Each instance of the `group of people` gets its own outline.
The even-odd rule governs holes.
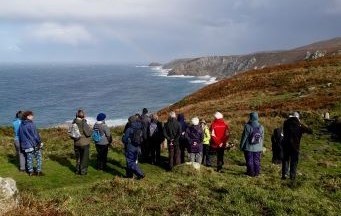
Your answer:
[[[229,142],[230,127],[220,112],[214,113],[214,119],[209,126],[204,119],[193,117],[188,125],[183,114],[176,115],[175,111],[170,112],[166,124],[159,121],[157,114],[148,115],[148,111],[145,107],[140,114],[136,114],[130,117],[124,129],[122,139],[124,147],[126,162],[126,178],[133,178],[134,174],[138,180],[146,176],[138,165],[138,161],[161,165],[161,145],[166,139],[168,152],[168,169],[172,170],[174,166],[184,163],[187,155],[188,161],[202,164],[208,167],[212,166],[211,159],[214,154],[217,158],[216,171],[222,172],[224,161],[224,151],[232,147]],[[76,174],[87,175],[89,156],[89,152],[91,140],[95,143],[97,154],[97,162],[96,167],[99,171],[106,169],[108,149],[113,140],[109,127],[105,123],[106,115],[100,112],[97,116],[97,120],[92,129],[87,122],[84,110],[78,110],[74,119],[68,131],[69,136],[74,140],[74,151],[76,159]],[[299,115],[296,111],[284,122],[283,127],[275,129],[272,137],[273,163],[282,163],[282,178],[286,179],[289,174],[291,179],[295,179],[299,153],[301,137],[303,133],[312,133],[312,130],[303,125],[299,119]],[[15,135],[15,146],[20,163],[19,170],[28,172],[29,175],[42,175],[42,152],[43,144],[33,121],[34,115],[32,111],[18,111],[13,124]],[[245,124],[240,143],[240,150],[243,151],[246,163],[246,174],[253,177],[260,175],[261,155],[263,150],[264,128],[259,122],[258,112],[252,112],[249,116],[249,121]],[[32,167],[34,158],[36,162],[36,168]]]

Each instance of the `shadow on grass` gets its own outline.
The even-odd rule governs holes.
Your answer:
[[[112,167],[115,166],[124,170],[126,169],[126,167],[121,165],[122,164],[113,159],[109,159],[107,162],[107,164],[106,168],[104,168],[103,172],[105,172],[111,174],[115,176],[123,177],[125,174],[121,172],[114,167]],[[90,166],[97,170],[97,153],[92,153],[90,157],[89,163],[89,167]],[[114,166],[112,166],[109,165],[113,165]]]
[[[49,157],[51,160],[56,162],[63,166],[68,168],[70,171],[75,172],[76,172],[76,168],[74,164],[69,160],[70,156],[70,155],[63,156],[59,155],[49,155]]]
[[[19,161],[17,156],[12,154],[7,154],[6,157],[7,157],[7,161],[11,164],[18,168],[19,166]]]

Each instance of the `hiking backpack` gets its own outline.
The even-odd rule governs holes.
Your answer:
[[[132,134],[131,141],[134,146],[138,146],[141,145],[141,144],[143,140],[143,130],[140,128],[133,128],[133,132]]]
[[[96,128],[95,130],[94,128],[92,135],[91,136],[94,142],[100,142],[102,138],[102,136],[98,128]]]
[[[252,131],[250,135],[250,144],[253,145],[261,143],[263,136],[262,138],[262,133],[261,126],[256,127],[250,126],[252,127]]]
[[[80,138],[81,136],[81,135],[78,125],[76,123],[72,123],[68,130],[68,134],[70,137],[71,138],[76,140]]]
[[[151,122],[153,123],[150,123],[149,130],[149,134],[151,138],[155,133],[156,133],[158,128],[157,129],[157,124],[155,122]]]

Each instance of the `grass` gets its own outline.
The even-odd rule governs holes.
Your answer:
[[[88,176],[79,176],[74,174],[74,168],[73,144],[67,136],[65,129],[45,129],[39,130],[46,147],[44,151],[43,170],[47,176],[39,177],[30,177],[17,171],[17,163],[12,142],[13,133],[11,128],[0,128],[0,176],[14,178],[17,182],[21,199],[20,206],[7,214],[10,215],[339,215],[341,199],[341,142],[330,138],[320,114],[327,110],[334,116],[341,114],[340,86],[335,85],[340,82],[340,58],[327,59],[259,71],[252,71],[207,87],[188,97],[170,108],[185,112],[187,116],[199,115],[207,118],[218,108],[222,110],[229,121],[232,129],[231,142],[238,143],[247,114],[251,109],[259,109],[262,123],[266,130],[265,145],[267,149],[262,158],[262,175],[257,178],[246,177],[243,154],[237,149],[230,150],[225,157],[225,173],[217,173],[211,168],[201,167],[200,171],[196,171],[189,166],[183,165],[177,167],[171,172],[166,172],[163,168],[146,164],[140,164],[146,175],[145,179],[138,181],[122,178],[124,174],[125,161],[120,140],[123,127],[111,128],[114,139],[114,144],[109,153],[109,170],[105,172],[94,170],[96,155],[94,145],[91,146],[91,158]],[[296,181],[280,180],[280,167],[271,163],[270,137],[272,129],[282,123],[287,111],[296,108],[301,108],[303,121],[314,128],[314,135],[304,135],[298,170],[300,174]],[[267,79],[262,80],[257,84],[245,89],[244,82],[262,78],[262,73],[269,74]],[[324,88],[326,82],[331,82],[330,73],[333,77],[333,86]],[[202,96],[216,91],[218,98]],[[304,97],[304,101],[298,99],[300,95],[313,94],[313,97]],[[317,87],[318,91],[309,92],[308,87]],[[331,99],[323,99],[322,94],[330,95]],[[218,91],[226,88],[230,89],[229,93]],[[292,73],[294,79],[287,78],[287,73]],[[306,100],[310,101],[313,108],[309,108]],[[296,74],[310,74],[302,78]],[[167,110],[162,110],[159,114],[163,115]],[[307,84],[301,84],[303,78]],[[278,109],[280,103],[284,109]]]

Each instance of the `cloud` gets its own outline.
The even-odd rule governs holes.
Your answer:
[[[40,25],[34,26],[30,28],[29,33],[31,37],[37,40],[47,42],[53,42],[71,45],[78,45],[82,43],[91,43],[95,41],[93,37],[83,26],[76,24],[70,24],[64,25],[56,23],[44,23]]]

